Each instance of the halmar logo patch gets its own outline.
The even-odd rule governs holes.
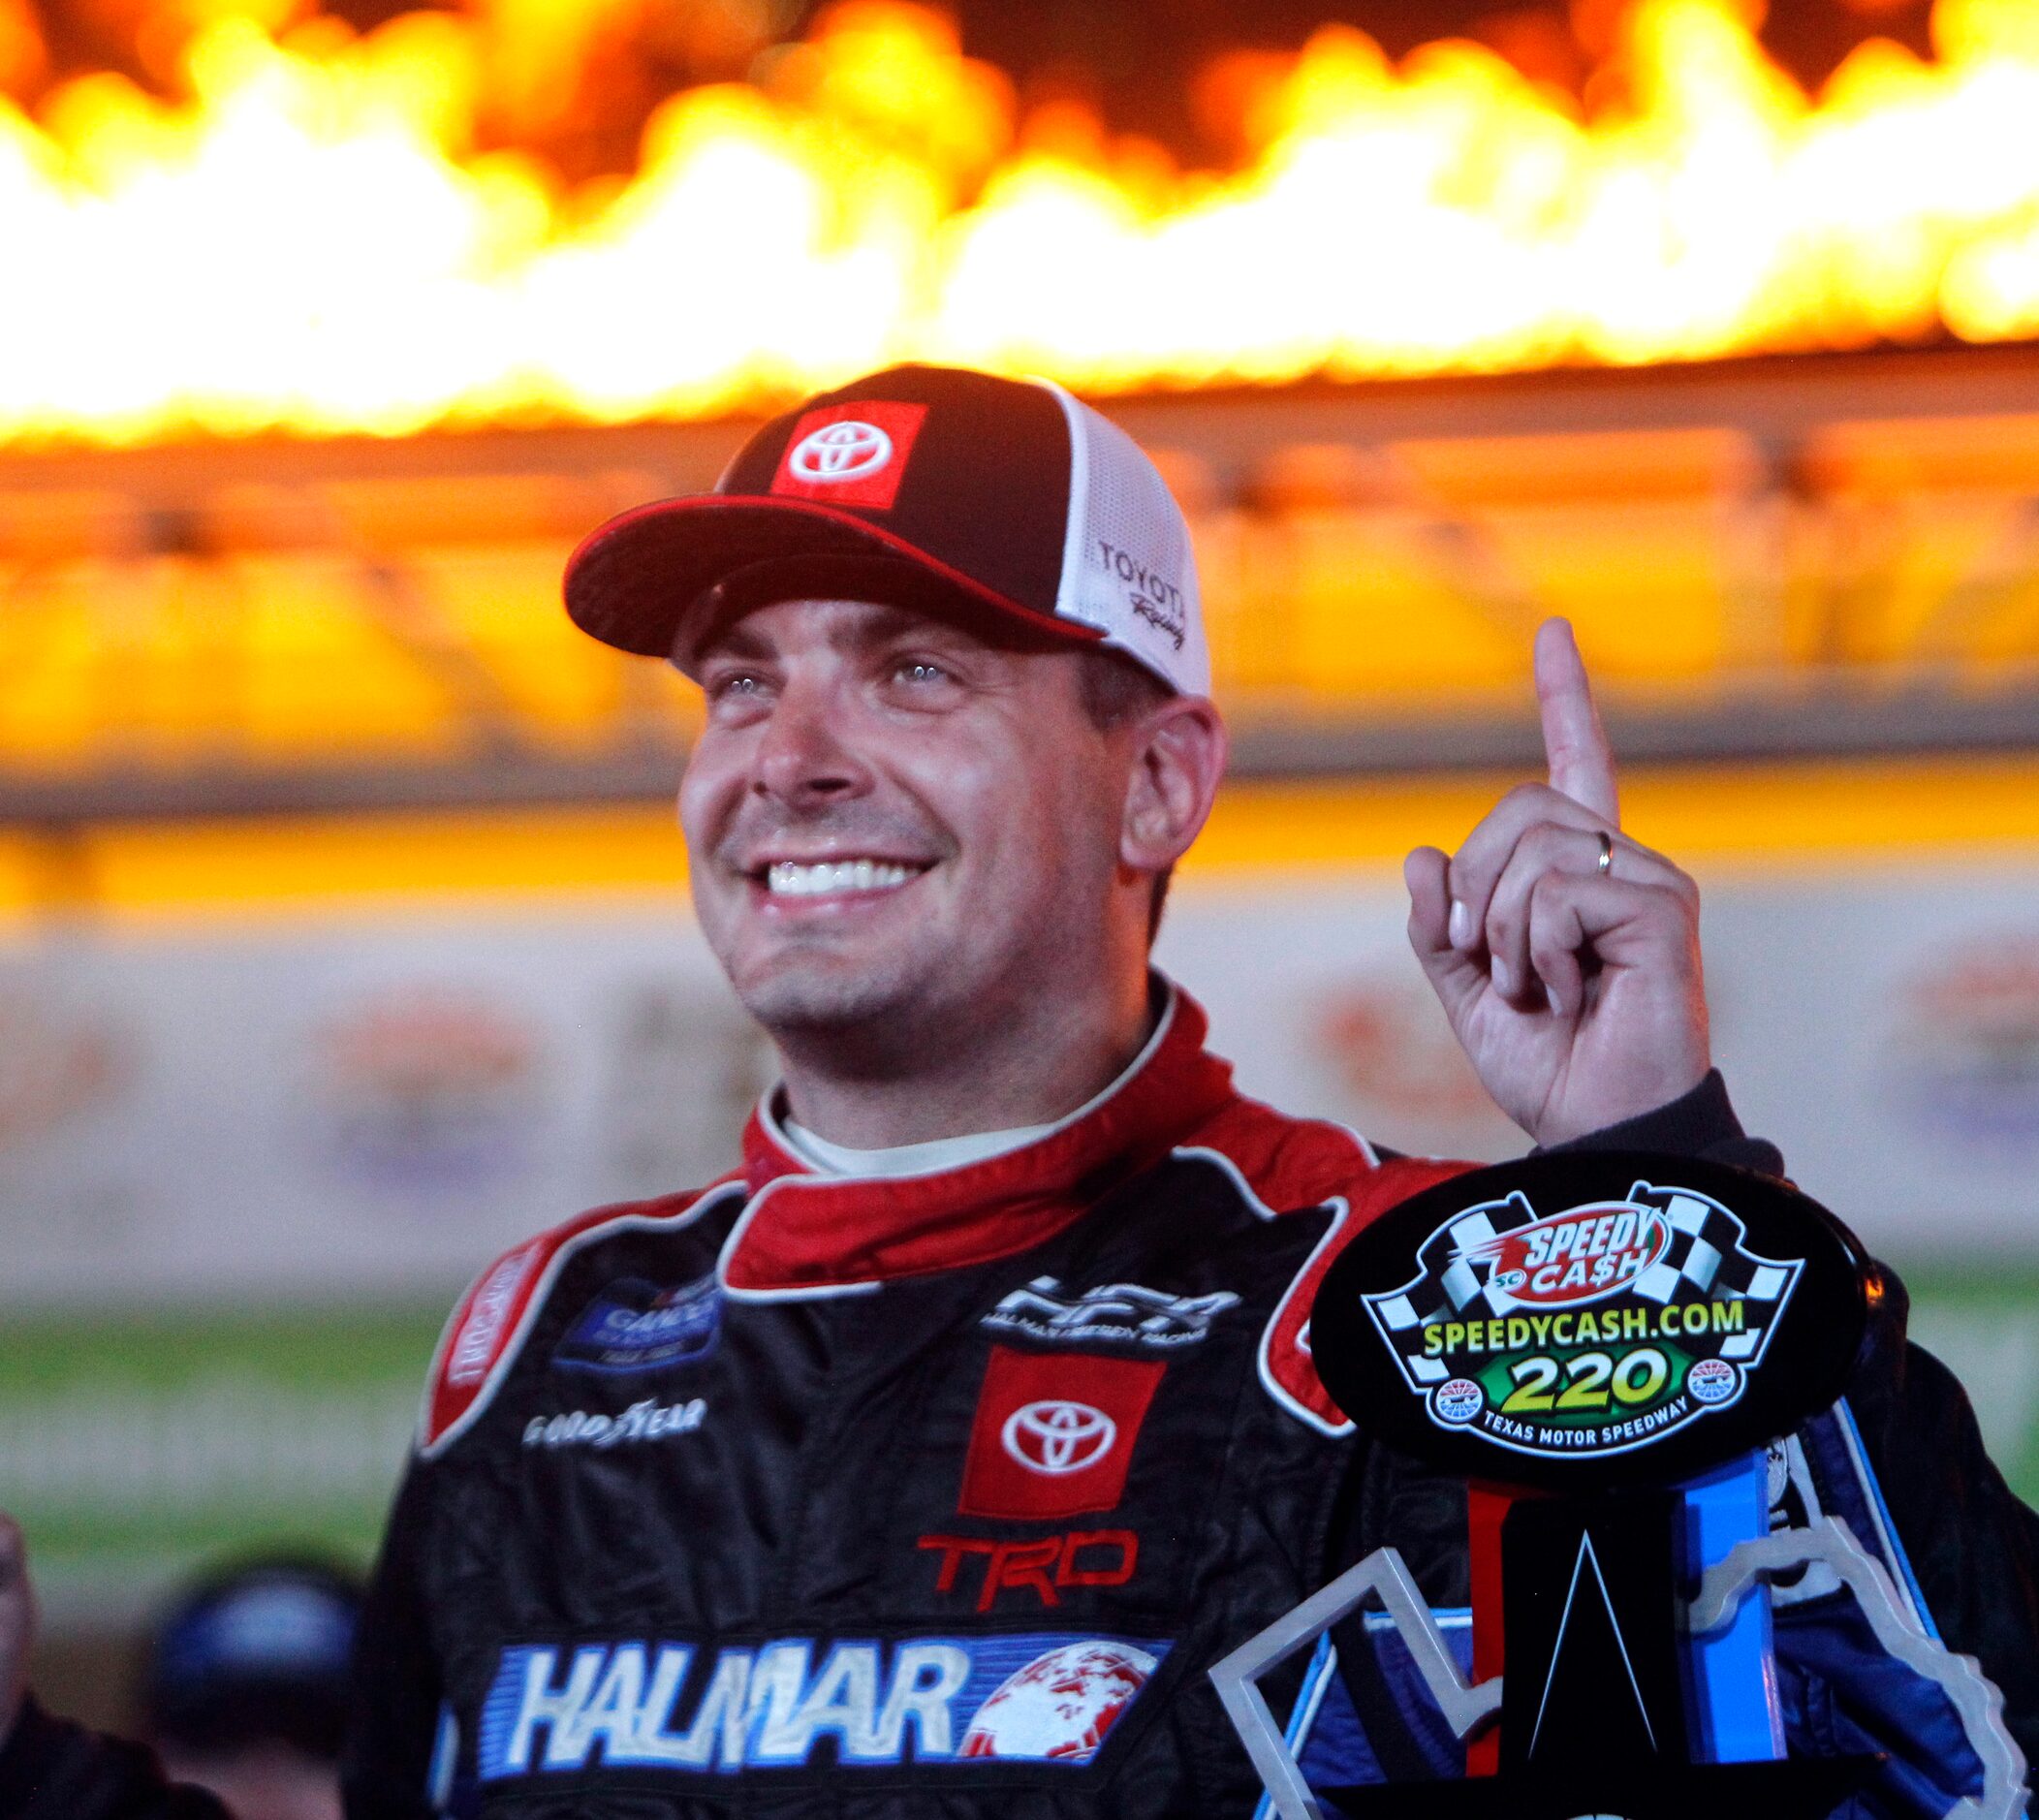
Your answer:
[[[1434,1426],[1448,1429],[1475,1428],[1489,1440],[1521,1454],[1587,1457],[1627,1453],[1736,1401],[1764,1353],[1804,1267],[1802,1261],[1766,1259],[1747,1248],[1743,1221],[1718,1202],[1694,1190],[1637,1181],[1624,1198],[1573,1205],[1540,1215],[1522,1191],[1463,1209],[1433,1231],[1418,1251],[1419,1274],[1391,1292],[1364,1297],[1365,1305]]]
[[[823,1744],[832,1752],[830,1775],[927,1767],[970,1770],[1002,1762],[1081,1768],[1095,1757],[1167,1657],[1170,1643],[1063,1632],[907,1638],[894,1642],[784,1638],[741,1645],[650,1640],[513,1645],[503,1649],[479,1716],[476,1754],[482,1782],[583,1773],[593,1767],[712,1776],[802,1767]]]

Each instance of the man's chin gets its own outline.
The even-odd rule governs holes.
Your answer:
[[[920,998],[907,982],[891,976],[890,968],[858,968],[803,962],[761,968],[736,985],[745,1010],[771,1035],[824,1037],[831,1033],[876,1035],[881,1026]]]

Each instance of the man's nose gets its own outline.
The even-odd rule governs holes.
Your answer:
[[[803,810],[864,794],[872,783],[868,768],[859,760],[843,737],[842,705],[834,690],[820,682],[796,680],[787,684],[773,706],[756,753],[752,789],[792,809]]]

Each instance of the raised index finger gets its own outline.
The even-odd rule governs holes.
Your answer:
[[[1615,826],[1618,827],[1618,801],[1612,751],[1593,703],[1585,670],[1569,622],[1559,616],[1543,621],[1534,640],[1534,672],[1551,786]]]

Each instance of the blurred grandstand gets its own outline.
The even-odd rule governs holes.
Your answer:
[[[2039,352],[2023,347],[1768,358],[1649,369],[1127,397],[1114,403],[1190,502],[1205,574],[1220,692],[1239,724],[1239,777],[1323,776],[1530,763],[1536,754],[1523,698],[1525,634],[1543,613],[1572,615],[1606,684],[1624,753],[1643,761],[2023,749],[2039,736]],[[557,574],[577,535],[624,503],[708,486],[744,427],[726,419],[700,424],[569,428],[0,454],[0,554],[9,564],[0,705],[0,816],[24,831],[145,818],[602,802],[668,795],[686,736],[685,695],[652,669],[622,664],[573,632],[557,607]]]

